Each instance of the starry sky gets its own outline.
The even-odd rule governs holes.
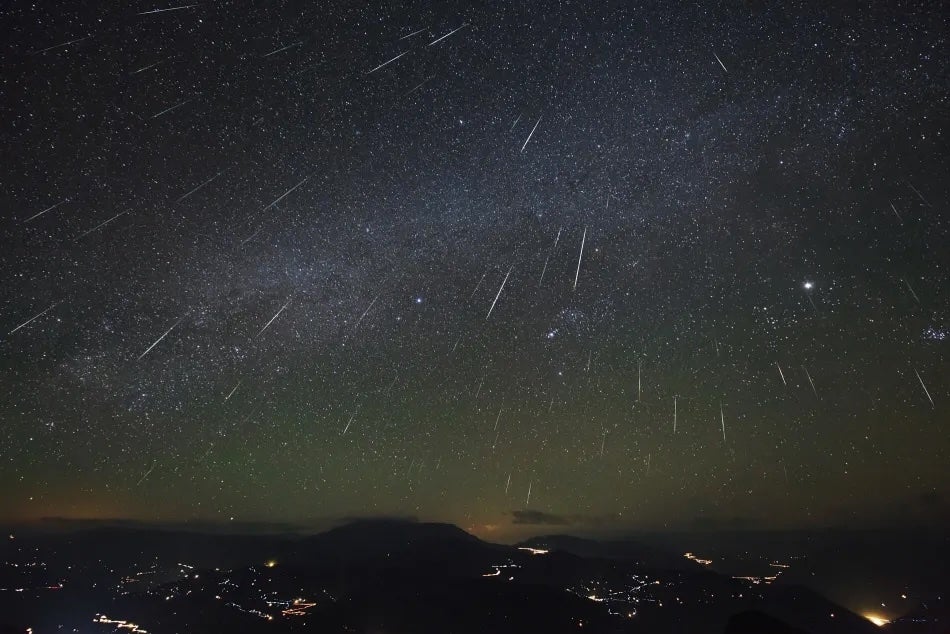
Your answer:
[[[227,0],[176,4],[137,0],[127,3],[10,3],[3,13],[0,306],[0,519],[56,517],[308,523],[355,516],[408,516],[454,522],[481,535],[644,528],[869,526],[950,519],[950,371],[950,222],[947,215],[947,21],[934,3],[889,2],[845,9],[795,2],[358,3]]]

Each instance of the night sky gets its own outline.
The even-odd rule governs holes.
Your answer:
[[[450,522],[498,540],[517,533],[665,528],[869,526],[950,519],[950,363],[947,20],[938,3],[879,2],[852,9],[824,9],[812,2],[402,3],[218,1],[176,5],[137,0],[127,3],[9,3],[3,14],[0,311],[0,519],[29,520],[45,517],[310,524],[354,516],[408,516]]]

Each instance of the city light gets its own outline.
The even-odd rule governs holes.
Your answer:
[[[94,623],[108,624],[113,625],[118,629],[126,629],[135,634],[147,634],[147,630],[140,628],[137,624],[124,620],[111,619],[104,615],[96,615],[96,619],[92,619]]]
[[[708,559],[704,559],[697,556],[690,552],[685,552],[684,557],[701,565],[705,565],[707,566],[711,564],[712,560]]]
[[[868,613],[863,615],[866,619],[870,621],[877,626],[882,627],[890,622],[890,621],[882,616],[875,614]]]

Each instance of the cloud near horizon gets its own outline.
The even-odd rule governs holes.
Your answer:
[[[530,510],[515,510],[511,512],[512,516],[512,524],[525,525],[569,525],[575,523],[574,518],[540,511]]]
[[[511,525],[560,526],[601,527],[616,524],[620,517],[615,514],[591,515],[579,514],[568,514],[564,515],[535,510],[511,510]]]

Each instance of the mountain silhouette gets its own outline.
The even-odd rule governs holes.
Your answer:
[[[726,628],[723,634],[809,634],[805,631],[788,625],[762,612],[751,610],[736,614],[730,618]]]
[[[40,553],[45,567],[5,568],[0,587],[26,587],[25,592],[0,593],[0,613],[10,622],[43,631],[70,628],[86,631],[96,609],[138,624],[147,631],[231,632],[278,634],[307,631],[465,634],[542,632],[552,634],[581,631],[608,634],[755,632],[782,634],[870,634],[878,628],[805,587],[774,585],[753,586],[688,561],[680,555],[630,541],[603,542],[564,536],[538,537],[513,547],[485,542],[453,525],[392,519],[356,520],[316,535],[238,535],[123,527],[17,536],[16,545],[33,560]]]

